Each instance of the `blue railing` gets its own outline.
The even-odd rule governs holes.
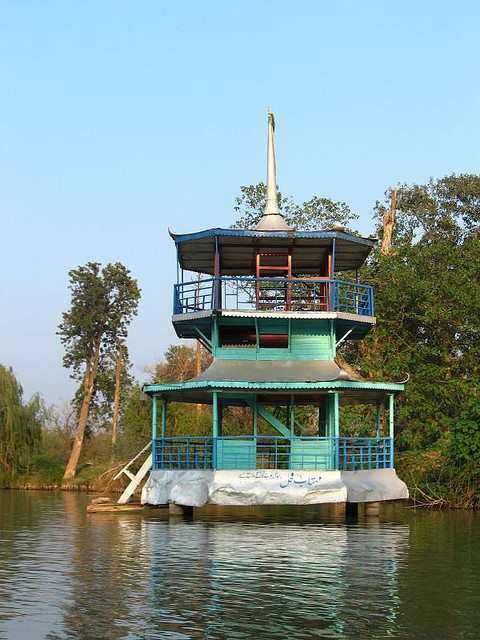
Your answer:
[[[217,309],[244,310],[293,311],[337,311],[369,316],[374,316],[373,290],[371,286],[337,280],[284,278],[222,277],[220,278],[211,278],[174,285],[174,314],[179,314]]]
[[[338,463],[340,469],[345,470],[380,469],[393,467],[393,438],[338,438]]]
[[[158,438],[153,441],[153,469],[287,469],[310,470],[352,470],[381,469],[393,467],[393,439],[384,437],[380,438],[279,437],[275,436],[240,436],[236,437],[204,437]]]

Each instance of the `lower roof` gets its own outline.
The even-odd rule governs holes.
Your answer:
[[[251,383],[297,383],[301,384],[339,380],[358,380],[339,367],[334,360],[312,360],[308,361],[290,360],[241,360],[217,359],[203,372],[188,382],[225,382],[236,383],[240,381]]]
[[[188,381],[175,383],[147,385],[143,388],[145,393],[170,401],[211,404],[214,391],[227,398],[229,404],[241,403],[241,397],[247,395],[262,396],[261,402],[275,402],[275,397],[294,394],[296,404],[312,404],[326,394],[339,391],[341,404],[367,404],[381,402],[389,395],[403,391],[405,385],[398,383],[372,382],[354,378],[332,361],[268,361],[216,360],[205,372]]]

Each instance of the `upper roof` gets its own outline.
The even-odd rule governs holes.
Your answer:
[[[327,252],[335,242],[334,270],[338,271],[358,268],[362,265],[375,243],[374,239],[356,236],[340,230],[304,231],[264,231],[214,228],[192,233],[180,234],[169,232],[176,244],[180,266],[185,270],[214,275],[215,248],[217,244],[220,250],[221,270],[222,275],[251,275],[255,273],[255,261],[258,247],[266,251],[284,251],[290,248],[292,256],[292,271],[295,275],[306,274],[317,274]]]

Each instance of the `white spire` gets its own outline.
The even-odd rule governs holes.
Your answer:
[[[259,231],[292,231],[285,221],[279,209],[278,202],[278,197],[276,181],[276,168],[274,138],[275,122],[274,115],[269,107],[268,116],[268,131],[267,154],[267,196],[266,205],[262,217],[257,225],[255,229]]]

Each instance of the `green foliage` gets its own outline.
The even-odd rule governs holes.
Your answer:
[[[167,428],[166,430],[167,436],[209,436],[212,432],[212,414],[211,407],[201,405],[197,405],[189,403],[179,403],[173,402],[168,404],[167,421]]]
[[[412,463],[422,479],[424,495],[434,495],[450,504],[472,494],[473,479],[478,478],[478,402],[480,347],[480,324],[478,318],[480,303],[480,175],[452,175],[424,185],[402,186],[398,189],[396,224],[393,235],[393,255],[385,257],[377,250],[361,272],[361,281],[374,285],[378,326],[360,343],[346,345],[345,354],[365,376],[377,379],[401,380],[409,376],[405,393],[398,397],[396,412],[397,448],[409,454],[403,459]],[[377,203],[377,220],[381,219],[384,208]],[[416,453],[424,455],[420,465]]]
[[[58,485],[61,481],[65,467],[57,461],[54,457],[44,454],[37,454],[32,456],[30,460],[26,477],[28,484],[40,487]]]
[[[398,188],[396,217],[392,237],[392,255],[385,257],[376,248],[360,273],[360,281],[374,286],[377,325],[364,340],[357,342],[348,341],[343,347],[343,355],[367,380],[408,381],[405,392],[396,401],[396,446],[401,450],[405,474],[411,466],[422,480],[425,491],[433,483],[445,503],[451,504],[467,496],[470,501],[478,484],[480,422],[478,414],[480,375],[480,324],[478,318],[480,303],[480,175],[452,175],[421,185],[402,185]],[[280,197],[281,207],[288,222],[296,229],[330,228],[336,220],[347,226],[353,217],[346,205],[315,198],[299,207],[290,198]],[[242,188],[235,207],[241,217],[234,227],[252,229],[258,220],[265,202],[265,186],[261,184]],[[374,428],[371,408],[342,408],[342,432],[358,436],[365,432],[361,425],[369,424],[369,434]],[[382,235],[382,216],[390,204],[390,189],[384,204],[376,203],[377,234]]]
[[[121,263],[109,264],[102,269],[100,263],[90,262],[69,272],[71,296],[71,308],[63,314],[63,321],[59,326],[58,334],[65,349],[63,361],[65,367],[73,370],[73,377],[78,380],[83,380],[85,367],[94,357],[95,345],[99,345],[101,356],[114,352],[127,337],[129,324],[137,313],[140,294],[137,281],[131,278],[129,270]]]
[[[191,436],[210,435],[212,422],[211,408],[196,404],[172,402],[168,404],[167,421],[167,436]],[[164,355],[164,359],[156,365],[152,383],[166,383],[183,381],[193,378],[197,373],[197,355],[196,348],[184,344],[182,345],[170,345]],[[211,356],[202,346],[200,356],[200,367],[203,372],[211,362]]]
[[[41,428],[45,414],[43,403],[38,395],[33,397],[26,405],[23,401],[23,391],[15,377],[12,370],[0,365],[0,484],[7,484],[17,476],[20,471],[28,466],[30,457],[37,449],[40,443]]]
[[[140,445],[140,449],[151,437],[151,424],[152,402],[151,398],[142,392],[142,388],[138,383],[130,387],[125,397],[120,425],[122,432],[122,440],[125,439],[129,442],[135,443],[134,446]]]
[[[72,478],[75,473],[84,439],[92,425],[92,418],[101,422],[106,420],[112,403],[112,378],[116,369],[112,365],[122,352],[128,354],[124,345],[130,323],[137,312],[140,293],[137,282],[130,275],[130,271],[120,263],[108,264],[102,269],[100,263],[90,262],[70,271],[71,308],[63,314],[63,321],[58,328],[58,334],[65,349],[63,361],[65,367],[72,369],[72,377],[82,383],[75,400],[78,416],[77,432],[65,473],[65,478]],[[124,360],[125,378],[128,367],[128,361]]]
[[[462,174],[458,176],[452,174],[436,181],[432,179],[425,185],[399,185],[397,195],[397,210],[392,238],[395,246],[414,244],[430,244],[442,241],[461,243],[469,234],[477,232],[480,221],[480,177],[474,174]],[[385,207],[376,201],[376,217],[381,231],[380,221]],[[389,203],[390,190],[386,195]]]
[[[461,472],[467,470],[469,475],[473,481],[480,485],[480,400],[471,398],[460,412],[460,416],[453,420],[451,420],[449,444],[449,456],[458,471]]]
[[[297,230],[315,230],[331,228],[338,221],[347,228],[359,216],[351,212],[347,204],[342,202],[334,202],[326,198],[320,198],[315,196],[301,205],[296,205],[291,197],[285,197],[279,192],[279,205],[287,223]],[[241,187],[241,195],[235,199],[235,211],[241,216],[231,228],[244,229],[253,229],[260,219],[266,202],[266,186],[263,182],[259,184]]]
[[[155,376],[154,383],[167,383],[187,380],[193,378],[196,374],[196,357],[195,350],[187,345],[170,345],[164,355],[164,360],[156,365]],[[205,367],[205,366],[202,367],[202,371]]]

